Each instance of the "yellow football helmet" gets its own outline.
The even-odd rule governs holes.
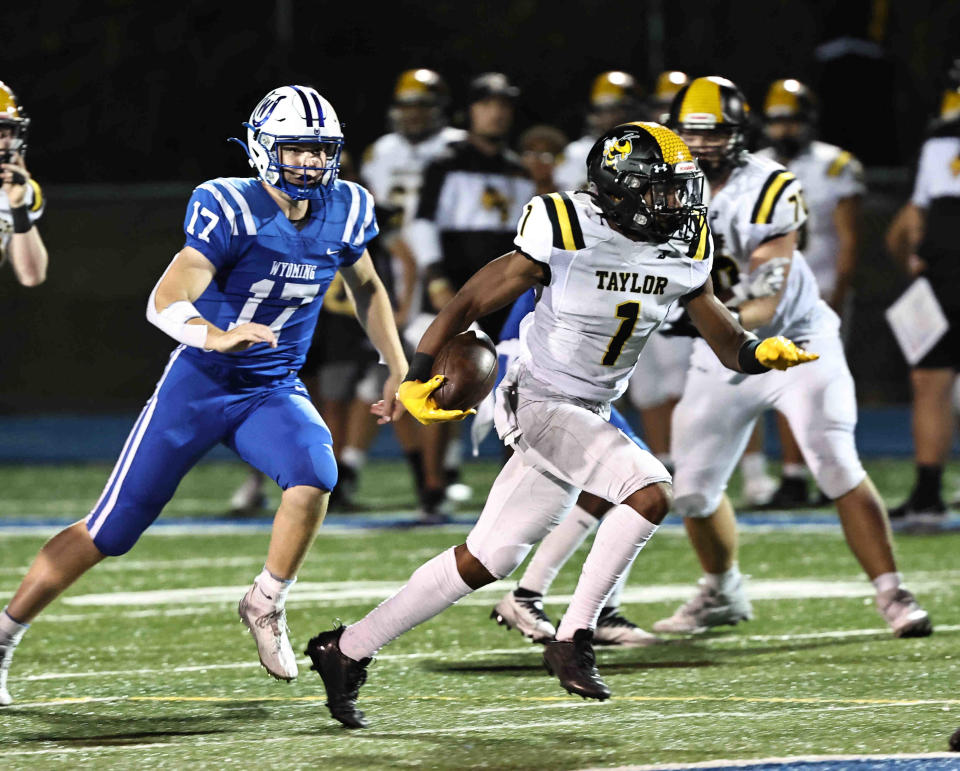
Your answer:
[[[667,123],[671,103],[678,92],[689,83],[689,77],[686,72],[668,70],[663,72],[657,77],[654,89],[648,102],[650,120],[663,124]]]
[[[591,86],[587,122],[588,130],[591,134],[598,135],[623,122],[642,117],[640,110],[640,90],[634,76],[622,71],[605,71],[596,76]]]
[[[13,139],[8,148],[17,152],[22,156],[27,148],[27,137],[30,120],[27,116],[14,91],[4,82],[0,81],[0,128],[13,129]]]
[[[399,76],[394,89],[393,102],[388,114],[392,129],[414,141],[436,132],[446,124],[445,110],[449,102],[449,91],[443,78],[435,71],[423,68],[405,70]]]

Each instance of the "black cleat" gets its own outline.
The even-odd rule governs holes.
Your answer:
[[[304,653],[310,658],[313,663],[310,669],[317,672],[322,679],[327,697],[326,705],[332,717],[348,728],[364,728],[368,725],[364,717],[364,713],[356,708],[359,688],[365,683],[370,657],[357,662],[343,654],[339,647],[339,640],[346,627],[341,625],[333,630],[321,633],[310,640]]]
[[[811,504],[809,496],[807,479],[803,477],[782,477],[779,486],[768,503],[758,508],[778,510],[785,509],[809,508]]]
[[[595,656],[592,645],[593,632],[586,629],[576,630],[573,642],[551,640],[545,643],[543,659],[547,671],[558,678],[563,688],[569,693],[600,700],[608,699],[612,693],[601,678],[595,664]]]

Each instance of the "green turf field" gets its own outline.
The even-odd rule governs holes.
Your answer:
[[[266,533],[148,533],[128,556],[100,565],[38,619],[18,650],[9,681],[17,706],[0,711],[0,768],[350,768],[519,768],[562,769],[774,756],[941,752],[960,719],[960,534],[897,537],[901,566],[938,628],[932,639],[899,641],[890,638],[872,605],[871,592],[835,528],[746,529],[742,536],[742,568],[751,575],[757,620],[707,636],[645,649],[599,651],[598,664],[615,696],[604,704],[568,697],[542,669],[538,649],[487,619],[507,581],[484,590],[390,645],[374,664],[360,698],[372,728],[349,733],[328,717],[319,678],[305,669],[293,685],[272,681],[258,665],[254,643],[236,616],[236,603],[263,563]],[[335,524],[321,534],[287,606],[296,649],[338,619],[353,621],[397,587],[427,558],[464,538],[466,527],[358,530]],[[80,517],[96,498],[109,469],[102,467],[0,468],[0,526],[4,520]],[[674,527],[664,527],[639,558],[626,598],[627,614],[644,626],[669,613],[691,590],[699,570],[683,535]],[[167,514],[175,516],[217,515],[244,470],[236,465],[204,465],[188,476]],[[371,465],[359,498],[370,510],[393,511],[413,503],[404,471],[391,464]],[[44,537],[36,534],[0,534],[0,604],[9,596]],[[909,484],[910,470],[902,461],[870,466],[884,494],[895,498]],[[574,585],[583,552],[561,573],[549,611],[556,617]],[[471,465],[469,479],[481,495],[496,468]]]

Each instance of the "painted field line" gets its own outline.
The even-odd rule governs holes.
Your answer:
[[[698,769],[750,768],[768,765],[782,765],[786,767],[793,765],[815,763],[835,763],[873,761],[923,760],[930,759],[951,759],[960,763],[957,753],[941,752],[923,753],[874,754],[854,755],[812,755],[730,760],[715,760],[690,763],[673,763],[646,765],[634,765],[611,767],[590,767],[578,771],[684,771]],[[839,766],[835,771],[842,771]]]
[[[14,680],[27,681],[66,680],[93,677],[185,673],[209,670],[221,670],[255,668],[260,666],[259,661],[248,661],[175,667],[88,671],[78,672],[60,672],[20,675],[14,675]],[[890,633],[886,628],[857,630],[841,630],[791,635],[757,635],[746,637],[739,637],[733,634],[720,637],[680,639],[666,643],[682,644],[693,642],[705,646],[719,646],[724,644],[740,642],[789,642],[794,640],[837,639],[873,636]],[[499,648],[465,651],[438,650],[403,654],[381,654],[376,657],[379,662],[408,661],[422,659],[467,659],[509,655],[542,655],[542,649],[529,642],[525,647]],[[960,625],[944,625],[936,627],[938,632],[960,631]],[[304,664],[309,660],[302,656],[299,661]]]

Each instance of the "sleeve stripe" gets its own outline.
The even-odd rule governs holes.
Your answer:
[[[227,202],[220,190],[211,184],[205,183],[197,187],[211,193],[218,202],[226,218],[231,226],[231,232],[234,236],[238,234],[238,230],[236,222],[236,216],[233,209]]]
[[[573,227],[570,214],[561,194],[552,192],[543,198],[549,199],[549,203],[546,207],[554,232],[554,248],[570,251],[580,249],[574,236]],[[579,238],[582,244],[582,232]],[[576,227],[579,231],[579,222]],[[576,216],[574,211],[574,222]]]
[[[585,244],[578,216],[573,202],[565,192],[560,194],[565,206],[568,218],[570,222],[573,241],[576,249],[585,249]]]
[[[852,154],[847,151],[841,151],[829,166],[827,172],[827,176],[831,177],[838,176],[847,165],[848,165],[852,158]]]
[[[372,197],[366,189],[360,188],[364,199],[365,211],[365,215],[356,237],[352,243],[358,247],[363,241],[366,230],[370,225],[373,219],[374,213],[374,209]]]
[[[544,204],[544,207],[552,227],[553,235],[553,245],[557,248],[563,248],[562,243],[562,235],[556,207],[554,202],[549,195],[541,196],[540,197]]]
[[[351,195],[351,203],[349,212],[341,240],[346,243],[351,243],[350,237],[358,217],[360,200],[359,192],[354,184],[347,182],[346,184],[350,191]]]
[[[751,223],[756,224],[769,224],[772,213],[779,198],[786,186],[797,178],[792,173],[784,170],[779,170],[772,173],[765,182],[759,195],[751,217]]]
[[[30,212],[36,212],[40,210],[44,203],[42,191],[39,184],[33,178],[29,178],[29,183],[34,192],[34,201],[30,208]]]
[[[229,181],[223,181],[221,184],[227,191],[240,208],[246,233],[248,236],[257,234],[257,230],[250,206],[239,190],[234,187]]]
[[[706,218],[702,217],[701,219],[696,250],[692,257],[693,261],[701,261],[710,255],[710,244],[709,231]]]

